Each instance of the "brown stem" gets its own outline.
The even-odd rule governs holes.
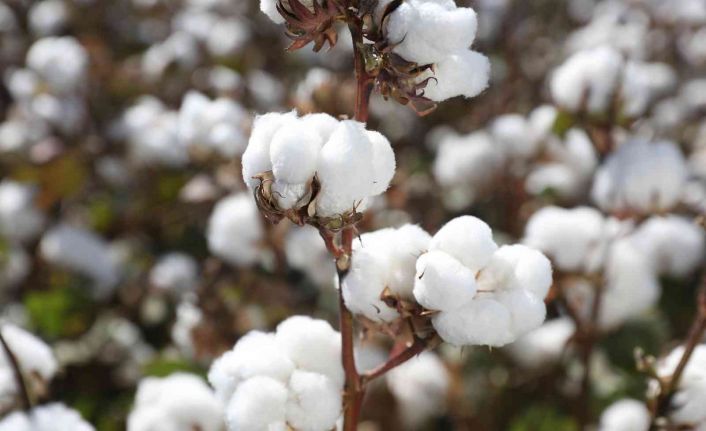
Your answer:
[[[0,329],[0,341],[11,366],[13,370],[17,386],[20,393],[23,410],[27,411],[31,409],[32,403],[27,386],[18,361],[16,357],[10,348],[2,333],[1,327]]]
[[[424,351],[432,345],[435,338],[425,339],[415,337],[413,344],[406,348],[406,349],[391,357],[383,364],[365,373],[362,377],[364,383],[371,381],[383,375],[389,371],[411,359]]]
[[[361,25],[357,17],[350,17],[349,22],[349,29],[351,33],[353,44],[356,85],[356,91],[355,112],[354,117],[356,121],[365,123],[368,121],[370,97],[373,89],[372,81],[366,70],[364,57],[361,48],[364,42]]]
[[[657,402],[654,414],[654,420],[665,413],[678,386],[684,371],[696,347],[701,341],[706,331],[706,273],[702,279],[701,286],[697,298],[697,314],[691,327],[685,345],[685,349],[680,361],[674,371],[665,388],[661,392]]]

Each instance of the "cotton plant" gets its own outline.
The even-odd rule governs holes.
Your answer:
[[[186,373],[174,373],[164,378],[148,377],[140,381],[135,398],[135,404],[127,419],[127,431],[165,430],[188,431],[196,429],[204,431],[219,431],[223,429],[224,420],[222,406],[212,390],[201,377]]]

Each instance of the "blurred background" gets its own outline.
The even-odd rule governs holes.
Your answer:
[[[75,408],[100,431],[124,430],[138,381],[145,376],[163,376],[182,370],[204,375],[213,360],[250,329],[270,329],[288,315],[306,314],[337,322],[337,305],[332,266],[315,231],[294,230],[287,220],[276,226],[267,224],[250,205],[237,200],[250,195],[241,178],[240,161],[254,116],[271,111],[325,112],[339,116],[352,116],[354,90],[350,41],[343,32],[335,48],[316,54],[308,47],[289,54],[283,30],[260,12],[257,0],[0,0],[0,319],[29,329],[51,345],[62,369],[46,389],[44,399],[60,400]],[[489,89],[472,100],[452,99],[424,118],[398,103],[373,97],[369,128],[381,131],[394,145],[398,167],[391,190],[374,202],[360,225],[361,232],[415,222],[432,233],[456,215],[473,214],[486,220],[505,242],[521,239],[530,214],[546,205],[575,206],[589,203],[590,180],[602,155],[592,152],[567,159],[547,151],[504,150],[492,126],[502,114],[526,114],[551,101],[547,84],[553,70],[573,52],[608,43],[631,59],[668,64],[670,77],[635,119],[583,128],[594,145],[608,132],[619,137],[634,133],[676,141],[688,161],[690,179],[681,210],[695,216],[706,208],[706,1],[696,0],[457,0],[479,13],[479,34],[473,48],[491,57],[492,75]],[[577,413],[583,363],[559,342],[557,352],[514,352],[509,349],[442,349],[415,370],[373,388],[364,409],[365,430],[578,430]],[[692,318],[698,270],[677,278],[663,278],[660,305],[622,324],[602,337],[593,356],[591,410],[594,421],[605,406],[624,396],[642,398],[647,380],[635,370],[634,348],[661,355],[685,336]],[[560,114],[551,126],[558,136],[581,120]],[[369,352],[373,363],[387,343],[372,336]],[[554,318],[560,311],[550,300],[549,315]]]

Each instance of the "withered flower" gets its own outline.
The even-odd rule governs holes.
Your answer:
[[[330,47],[335,46],[338,36],[333,24],[338,20],[344,18],[343,9],[337,0],[308,0],[306,5],[299,0],[278,0],[277,9],[284,19],[287,30],[286,34],[293,42],[287,49],[291,51],[299,49],[314,41],[314,51],[318,53],[327,41]]]

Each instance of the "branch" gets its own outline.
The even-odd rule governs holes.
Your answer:
[[[32,402],[30,397],[28,388],[24,379],[18,360],[10,348],[2,333],[1,327],[0,330],[0,341],[11,366],[13,371],[16,382],[21,398],[23,410],[27,411],[32,408]]]
[[[367,372],[361,377],[364,384],[377,378],[383,375],[389,371],[406,362],[431,347],[437,338],[433,337],[426,339],[419,338],[415,336],[413,344],[397,354],[391,357],[383,364],[374,369]]]

